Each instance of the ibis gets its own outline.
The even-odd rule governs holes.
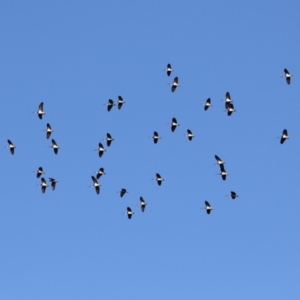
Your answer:
[[[43,178],[41,178],[41,185],[40,183],[41,187],[42,193],[45,193],[46,189],[48,186],[48,185],[45,179]]]
[[[286,129],[284,129],[280,138],[280,143],[283,144],[287,138],[288,140],[289,138],[288,133]]]
[[[122,197],[127,193],[128,193],[126,189],[124,188],[123,188],[117,193],[120,193],[120,197]]]
[[[224,165],[225,163],[225,161],[224,161],[219,157],[216,155],[215,156],[216,161],[217,159],[217,164],[220,165]]]
[[[46,130],[46,138],[49,139],[51,135],[52,132],[54,132],[51,127],[49,123],[47,123],[46,128],[45,132]]]
[[[186,135],[191,142],[194,136],[195,138],[195,136],[192,132],[191,130],[187,129],[187,135],[186,133],[185,137]]]
[[[156,173],[156,178],[152,180],[156,180],[158,185],[161,186],[162,182],[163,180],[164,182],[164,180],[159,173]]]
[[[233,200],[237,198],[238,197],[240,197],[235,193],[237,192],[232,191],[231,192],[228,196],[230,196]]]
[[[101,184],[99,183],[98,183],[97,179],[93,176],[91,176],[93,183],[91,187],[95,187],[95,190],[98,195],[100,192],[100,188]]]
[[[144,197],[140,197],[140,204],[139,202],[141,209],[141,211],[144,212],[147,204],[143,198]]]
[[[171,91],[174,92],[175,92],[176,88],[180,85],[178,79],[178,77],[175,77],[171,85]]]
[[[106,138],[106,140],[105,138],[108,147],[109,147],[114,139],[112,138],[111,134],[107,133]]]
[[[127,210],[125,214],[127,214],[128,219],[132,219],[131,218],[134,213],[129,206],[128,208],[127,206]]]
[[[38,110],[37,112],[36,112],[39,118],[42,119],[42,117],[45,113],[43,108],[44,104],[42,101],[39,105]]]
[[[221,164],[220,167],[221,172],[216,175],[221,175],[222,179],[225,181],[226,180],[226,176],[230,174],[228,173],[227,173],[225,169],[223,164]]]
[[[107,105],[107,111],[110,111],[111,110],[114,105],[115,107],[115,104],[113,100],[109,99],[106,105]]]
[[[39,167],[37,171],[35,171],[36,173],[37,178],[41,178],[39,177],[43,174],[45,174],[42,167]]]
[[[213,208],[208,201],[203,202],[205,203],[205,208],[204,209],[206,210],[207,214],[210,214],[211,210],[213,210]]]
[[[16,147],[8,138],[7,143],[8,141],[8,146],[5,147],[9,149],[10,149],[11,154],[13,155]]]
[[[53,149],[55,154],[58,154],[58,149],[61,147],[59,147],[54,139],[52,139],[52,145],[48,147],[54,148]]]
[[[168,62],[167,67],[165,70],[167,74],[167,76],[170,76],[173,70],[170,63],[169,64]]]
[[[106,174],[103,167],[99,168],[100,169],[96,172],[96,176],[98,180],[101,176]]]
[[[125,102],[121,96],[118,96],[118,103],[117,101],[118,105],[118,106],[119,111],[122,107],[124,103],[125,105]]]
[[[285,67],[284,71],[285,75],[284,76],[288,85],[290,84],[291,80],[291,78],[293,75],[289,73],[289,72]]]
[[[151,137],[153,140],[155,144],[156,144],[161,137],[159,136],[158,132],[154,131],[153,136]]]
[[[170,123],[171,127],[171,131],[174,132],[176,128],[176,127],[180,125],[177,121],[176,118],[172,118],[172,122]]]
[[[56,187],[56,183],[59,181],[53,178],[49,178],[49,179],[51,183],[51,187],[53,191],[54,191]]]
[[[204,107],[205,112],[209,107],[211,107],[212,106],[211,101],[211,100],[209,97],[203,105]]]
[[[227,108],[227,115],[230,116],[231,116],[232,113],[237,111],[234,109],[234,105],[231,103],[228,104],[226,110]]]
[[[105,150],[103,145],[104,144],[100,143],[99,142],[98,149],[95,150],[99,152],[98,153],[99,157],[102,157],[103,153],[107,150]]]

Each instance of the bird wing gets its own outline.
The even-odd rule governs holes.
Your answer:
[[[57,146],[57,144],[55,140],[53,138],[52,140],[52,144],[53,146]]]
[[[7,141],[9,145],[13,146],[13,143],[8,139]]]
[[[231,99],[231,97],[229,92],[226,92],[226,99],[232,100]]]
[[[39,110],[43,111],[43,107],[44,103],[42,101],[39,105]]]
[[[290,75],[289,71],[285,68],[284,71],[285,75]]]
[[[98,183],[97,179],[93,176],[91,176],[92,180],[94,184],[98,184]]]

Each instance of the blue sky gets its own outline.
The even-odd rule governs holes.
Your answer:
[[[229,1],[143,1],[1,1],[0,8],[0,79],[1,85],[0,136],[3,146],[1,153],[0,250],[0,299],[74,299],[298,299],[300,294],[299,191],[299,160],[300,134],[299,123],[300,25],[298,1]],[[40,165],[45,169],[45,178],[54,177],[59,181],[55,192],[49,188],[43,195],[34,172]],[[108,131],[116,139],[100,159],[95,150]],[[107,174],[100,178],[101,192],[98,196],[91,186],[91,174],[103,166]],[[225,182],[216,174],[215,153],[226,161],[226,169],[230,174]],[[221,101],[229,90],[237,112],[228,118]],[[45,135],[46,122],[54,129],[53,137],[61,148],[55,156]],[[108,113],[104,104],[110,99],[116,100],[119,94],[127,102],[120,111],[115,107]],[[46,114],[41,121],[33,112],[43,100]],[[294,75],[289,87],[281,77],[285,67]],[[178,75],[181,86],[172,94],[168,85]],[[5,147],[8,138],[18,146],[13,157]],[[280,146],[278,138],[286,127],[291,138]],[[152,179],[158,171],[166,179],[160,188]],[[173,134],[167,124],[175,116],[180,124]],[[163,137],[155,146],[150,138],[155,129]],[[208,216],[202,208],[207,199],[215,209]],[[141,195],[148,204],[143,214],[137,204]],[[168,62],[172,64],[174,72],[170,78],[163,72]],[[209,96],[214,105],[205,113],[202,105]],[[129,205],[135,213],[130,221],[123,215]],[[189,128],[197,136],[191,143],[184,135]],[[240,196],[236,201],[225,196],[233,189]],[[125,187],[130,192],[122,198],[116,192]]]

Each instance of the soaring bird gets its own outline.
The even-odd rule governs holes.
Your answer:
[[[44,103],[42,102],[39,104],[38,111],[36,112],[39,118],[42,119],[42,117],[45,113],[43,109],[43,107]]]
[[[280,138],[280,143],[283,144],[287,138],[288,140],[289,138],[288,133],[286,129],[284,129]]]
[[[118,106],[119,111],[122,107],[124,103],[125,105],[125,102],[121,96],[118,96],[118,103],[117,101],[118,105]]]
[[[53,178],[49,178],[49,179],[51,183],[51,187],[53,191],[54,191],[56,187],[56,183],[59,182],[57,180]]]
[[[234,101],[231,100],[231,97],[229,92],[226,92],[225,98],[224,102],[225,100],[225,109],[227,109],[229,104]]]
[[[203,104],[205,112],[211,105],[212,107],[211,100],[209,97],[204,104]]]
[[[222,179],[225,181],[226,180],[226,176],[230,174],[228,173],[227,173],[225,169],[223,164],[221,164],[220,167],[221,172],[216,175],[221,175]]]
[[[205,201],[205,208],[203,209],[206,209],[207,214],[210,214],[211,210],[213,210],[213,208],[209,203],[208,201]]]
[[[216,155],[215,156],[216,161],[217,159],[217,164],[220,165],[226,164],[225,163],[225,161],[224,161],[219,157]]]
[[[101,143],[99,143],[99,145],[98,149],[95,150],[98,151],[99,157],[102,157],[103,153],[107,150],[105,150],[103,144]]]
[[[156,180],[158,185],[160,186],[162,184],[162,180],[163,182],[164,180],[159,173],[156,173],[156,178],[152,180]]]
[[[171,91],[174,92],[175,92],[176,88],[180,85],[178,81],[178,77],[175,77],[171,85]]]
[[[101,184],[99,183],[98,183],[97,179],[93,176],[91,176],[93,183],[91,187],[95,187],[95,190],[98,195],[100,192],[100,188]]]
[[[176,128],[176,127],[180,125],[177,121],[176,118],[172,118],[172,122],[170,123],[171,127],[171,131],[174,132]]]
[[[48,147],[54,148],[53,149],[55,154],[58,154],[58,149],[61,147],[59,147],[54,139],[52,139],[52,145]]]
[[[151,137],[153,140],[155,144],[156,144],[161,137],[159,135],[155,130],[152,137]]]
[[[16,147],[8,138],[7,143],[8,141],[8,146],[5,147],[9,149],[10,149],[11,154],[13,155],[14,153],[14,151]]]
[[[111,134],[107,133],[106,140],[108,148],[111,144],[111,142],[115,139],[112,138]]]
[[[127,212],[124,214],[127,214],[128,219],[132,219],[131,218],[134,213],[129,206],[128,208],[127,206]]]
[[[106,174],[103,167],[102,167],[96,172],[96,176],[98,180],[101,176]]]
[[[169,64],[168,62],[167,67],[165,70],[168,76],[170,76],[170,74],[171,74],[173,70],[170,63]]]
[[[42,193],[45,193],[46,189],[48,186],[48,185],[45,179],[43,178],[41,178],[41,182],[40,186],[41,186]]]
[[[140,204],[139,202],[141,209],[141,210],[143,213],[145,209],[147,204],[143,198],[144,197],[140,197]]]
[[[124,188],[123,188],[117,193],[120,193],[120,197],[122,197],[127,193],[128,193],[126,189]]]
[[[40,178],[41,175],[46,173],[43,172],[43,168],[41,167],[40,166],[36,172],[35,170],[37,178]]]
[[[45,132],[46,130],[46,138],[49,139],[51,135],[52,132],[54,132],[51,127],[49,123],[47,123],[46,128]]]
[[[186,135],[191,142],[194,136],[195,138],[195,136],[192,132],[191,130],[187,129],[187,135],[186,133],[185,137]]]
[[[229,196],[233,199],[237,199],[235,198],[240,197],[235,193],[237,192],[232,191],[231,192],[228,196]]]
[[[114,105],[115,107],[115,104],[113,100],[109,99],[106,105],[107,107],[107,111],[110,111],[111,110]]]
[[[289,72],[285,67],[284,71],[285,75],[284,76],[288,85],[290,84],[291,80],[291,78],[293,75],[289,73]]]
[[[236,112],[235,108],[234,110],[234,105],[231,103],[228,104],[226,110],[227,108],[227,115],[229,116],[234,112]]]

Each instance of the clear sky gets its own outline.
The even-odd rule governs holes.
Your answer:
[[[0,127],[1,155],[0,242],[0,300],[155,299],[290,299],[299,299],[300,291],[299,195],[300,103],[299,19],[300,1],[95,1],[7,1],[0,2]],[[43,195],[34,171],[42,165],[46,178],[53,177],[59,181],[54,192],[49,188]],[[109,131],[115,140],[100,159],[94,150]],[[52,124],[54,138],[61,148],[55,156],[43,131],[48,123]],[[107,173],[99,180],[102,186],[100,195],[95,194],[91,178],[101,166]],[[229,91],[237,111],[228,117],[221,101]],[[110,99],[116,100],[120,94],[126,102],[120,111],[115,107],[108,113],[104,104]],[[222,181],[214,157],[215,153],[226,161],[227,181]],[[41,121],[34,113],[43,100],[46,114]],[[169,84],[178,75],[181,86],[172,94]],[[282,77],[284,67],[294,75],[289,86]],[[291,138],[281,145],[278,138],[286,127]],[[8,138],[17,146],[14,156],[5,148]],[[180,125],[173,134],[168,124],[175,116]],[[137,204],[141,195],[148,204],[143,214]],[[202,208],[206,199],[214,208],[209,216]],[[158,171],[165,180],[160,188],[153,179]],[[163,137],[155,146],[150,136],[156,131]],[[175,70],[169,78],[163,70],[170,62]],[[214,105],[205,112],[202,105],[209,96]],[[190,128],[196,136],[191,143],[184,134]],[[124,215],[127,205],[135,212],[131,220]],[[227,196],[232,189],[240,196],[235,201]],[[129,192],[121,199],[117,192],[125,187]]]

